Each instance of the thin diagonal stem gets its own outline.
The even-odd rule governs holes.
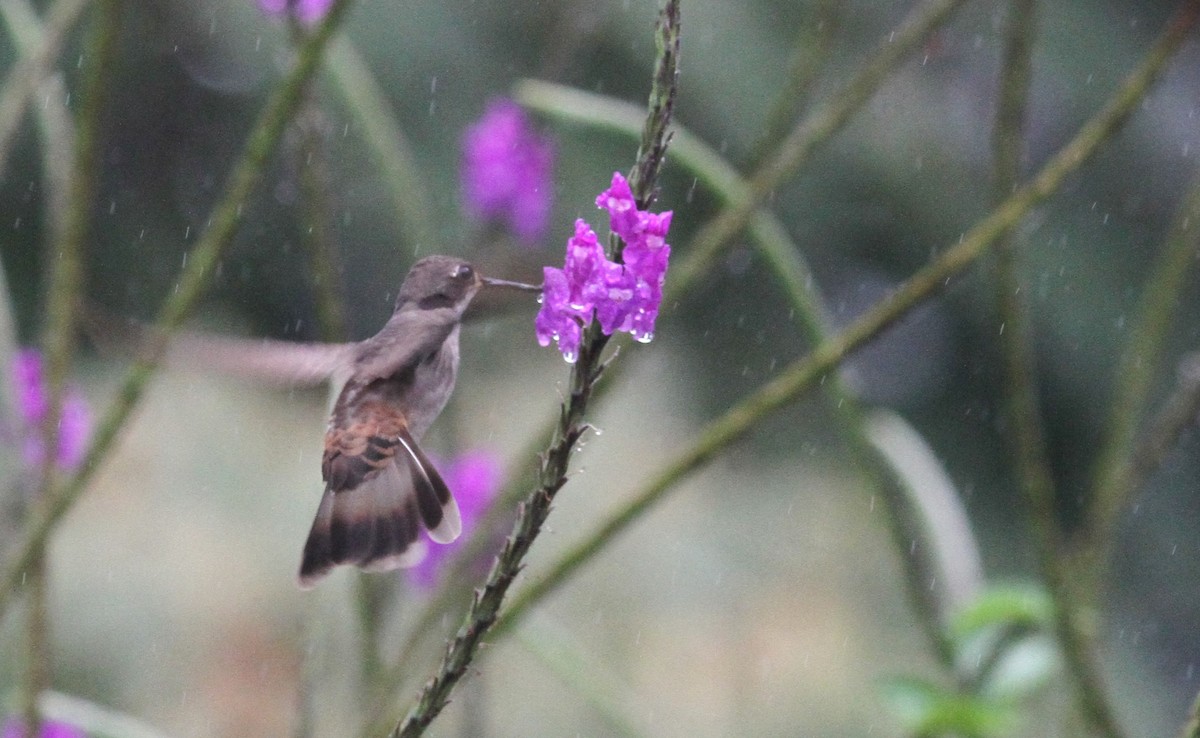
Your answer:
[[[707,425],[694,444],[669,462],[666,467],[587,537],[555,561],[544,577],[517,594],[492,630],[498,634],[508,631],[529,608],[546,597],[620,533],[663,498],[676,484],[742,437],[764,416],[793,401],[836,368],[844,358],[944,285],[950,278],[977,260],[999,236],[1020,221],[1032,208],[1055,192],[1065,177],[1085,162],[1113,133],[1149,91],[1149,87],[1196,22],[1200,0],[1188,0],[1141,62],[1106,104],[1055,157],[1048,162],[1031,182],[1014,193],[963,237],[961,241],[907,281],[895,293],[864,314],[840,334],[819,345],[810,355],[791,364],[753,394]]]
[[[232,240],[242,219],[244,204],[252,195],[270,155],[275,149],[284,128],[297,110],[305,84],[315,71],[325,46],[351,4],[351,0],[335,0],[325,18],[300,48],[296,65],[270,97],[247,141],[242,155],[228,178],[223,196],[214,210],[211,224],[193,251],[175,291],[160,311],[155,330],[159,335],[168,335],[179,326],[196,304],[224,250]],[[114,401],[100,421],[80,469],[51,496],[43,512],[32,521],[6,558],[0,579],[0,614],[6,610],[31,560],[56,524],[80,496],[110,450],[158,366],[157,357],[144,357],[131,368]]]
[[[810,22],[815,28],[815,32],[806,27],[797,36],[787,77],[766,117],[762,133],[755,147],[756,153],[752,158],[756,162],[779,144],[796,115],[804,109],[812,90],[832,51],[837,34],[839,23],[840,4],[834,0],[819,0],[814,12],[815,18]]]
[[[1184,431],[1196,425],[1200,410],[1200,354],[1190,354],[1180,363],[1176,386],[1161,408],[1148,424],[1133,454],[1129,482],[1132,489],[1139,489],[1146,478],[1160,467],[1164,459],[1177,444]]]
[[[1198,172],[1181,204],[1145,286],[1139,306],[1132,322],[1116,375],[1118,379],[1102,453],[1098,458],[1093,496],[1083,528],[1076,534],[1087,592],[1094,597],[1101,571],[1106,564],[1114,528],[1129,497],[1137,488],[1140,480],[1134,456],[1137,435],[1155,375],[1161,363],[1166,334],[1179,304],[1179,294],[1194,263],[1200,237],[1200,176]]]
[[[566,482],[570,458],[579,440],[588,428],[584,418],[592,392],[604,369],[601,357],[608,340],[594,321],[585,331],[578,359],[571,372],[568,397],[564,402],[552,442],[543,456],[537,485],[519,507],[513,529],[482,588],[477,591],[463,624],[448,646],[442,663],[393,733],[396,738],[419,736],[445,705],[451,691],[473,659],[481,639],[493,625],[508,589],[521,569],[523,561],[549,514],[554,497]],[[650,202],[664,158],[676,88],[680,25],[678,0],[667,0],[659,16],[656,38],[657,54],[644,135],[629,183],[638,203]]]

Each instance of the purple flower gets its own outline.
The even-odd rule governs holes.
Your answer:
[[[461,180],[466,210],[473,216],[482,220],[503,221],[520,240],[530,243],[538,241],[547,229],[553,197],[553,180],[554,150],[551,141],[534,130],[523,109],[511,100],[499,98],[490,101],[484,114],[464,135]]]
[[[459,507],[464,534],[454,543],[429,547],[428,553],[417,566],[407,570],[412,582],[422,588],[431,589],[437,584],[445,563],[469,537],[470,533],[497,493],[503,476],[500,463],[493,453],[482,450],[476,450],[462,454],[449,463],[440,466],[444,480],[454,495]]]
[[[568,240],[564,269],[545,267],[542,307],[535,321],[538,342],[544,346],[555,340],[566,361],[573,363],[577,358],[583,327],[589,323],[594,314],[605,334],[623,331],[631,333],[637,341],[647,342],[652,339],[671,249],[665,239],[671,222],[672,212],[657,214],[639,210],[625,177],[614,172],[611,186],[597,198],[596,205],[609,213],[611,230],[625,242],[621,264],[608,260],[593,231],[584,220],[577,220],[575,235]]]
[[[297,19],[305,24],[314,24],[322,19],[331,7],[333,0],[258,0],[259,7],[266,14],[274,16],[282,16],[286,14],[294,14]]]
[[[64,722],[49,720],[42,722],[39,738],[86,738],[86,733],[82,730]],[[4,724],[3,729],[0,733],[0,738],[25,738],[26,734],[24,723],[16,718],[10,718]]]
[[[15,355],[12,366],[12,379],[15,392],[15,406],[20,424],[19,431],[24,462],[31,466],[39,466],[45,457],[42,426],[49,409],[49,399],[44,379],[41,355],[34,349],[22,349]],[[78,390],[69,387],[64,397],[59,419],[58,446],[55,463],[63,470],[72,470],[83,461],[90,432],[90,412]]]

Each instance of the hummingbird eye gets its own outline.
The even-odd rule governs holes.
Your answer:
[[[469,279],[473,277],[474,271],[470,265],[463,264],[455,267],[451,273],[451,278],[462,279]]]

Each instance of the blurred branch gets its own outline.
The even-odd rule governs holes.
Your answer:
[[[370,68],[349,39],[339,37],[330,46],[327,69],[347,106],[362,126],[366,143],[372,149],[392,198],[392,204],[409,238],[413,253],[439,253],[440,244],[434,224],[428,191],[409,141],[390,108],[385,94]]]
[[[1139,306],[1129,326],[1128,337],[1119,362],[1108,427],[1095,473],[1093,496],[1084,524],[1076,535],[1087,595],[1094,597],[1108,557],[1117,520],[1144,477],[1135,456],[1135,443],[1156,371],[1160,365],[1166,334],[1178,305],[1185,277],[1193,267],[1200,240],[1200,176],[1199,170],[1181,204],[1146,283]]]
[[[817,79],[830,57],[839,25],[839,3],[834,0],[817,0],[814,20],[815,34],[807,27],[803,28],[797,36],[786,80],[766,117],[762,132],[755,146],[751,160],[757,163],[778,145],[795,117],[804,110]]]
[[[175,330],[195,306],[210,276],[241,222],[244,205],[260,181],[265,164],[275,148],[286,125],[298,108],[304,86],[315,71],[325,46],[350,6],[352,0],[335,0],[326,17],[301,46],[295,67],[271,95],[247,141],[242,155],[229,175],[223,195],[214,210],[210,225],[191,254],[175,290],[160,311],[154,330],[165,337]],[[158,357],[142,357],[129,371],[116,399],[99,422],[91,444],[79,470],[48,499],[43,512],[34,519],[6,556],[0,580],[0,613],[4,612],[31,561],[55,525],[80,496],[114,443],[158,365]]]
[[[0,92],[0,174],[6,170],[8,154],[31,96],[60,51],[67,35],[91,0],[57,0],[47,12],[45,25],[41,40],[36,49],[23,53],[10,72]]]
[[[1193,353],[1183,358],[1178,368],[1176,386],[1159,411],[1149,423],[1132,455],[1131,466],[1128,481],[1131,489],[1140,489],[1146,478],[1159,468],[1169,452],[1174,449],[1184,431],[1196,425],[1200,407],[1200,354]]]
[[[1089,730],[1113,738],[1121,735],[1095,659],[1093,637],[1086,625],[1087,615],[1075,589],[1076,583],[1062,548],[1056,509],[1056,492],[1047,452],[1038,394],[1037,371],[1028,301],[1031,292],[1023,282],[1019,240],[1011,228],[998,239],[996,287],[1001,327],[999,339],[1005,367],[1005,405],[1014,430],[1017,477],[1027,505],[1042,575],[1055,605],[1055,629],[1076,694],[1079,709]],[[1001,201],[1018,185],[1027,111],[1037,7],[1035,0],[1013,0],[1009,3],[1004,33],[1005,43],[993,144],[996,200]]]
[[[932,618],[933,625],[945,631],[951,616],[975,598],[982,589],[984,580],[982,560],[969,518],[957,489],[932,449],[921,435],[899,414],[886,410],[876,410],[871,412],[862,425],[864,437],[893,470],[896,483],[902,485],[904,495],[916,518],[917,530],[896,542],[931,549],[926,555],[935,562],[922,568],[923,579],[911,585],[926,591],[933,590],[934,581],[945,593],[935,602],[936,608],[920,608],[917,613]],[[953,651],[945,645],[951,657],[948,666],[954,671]],[[938,639],[948,639],[944,631]],[[902,544],[902,553],[908,553]]]
[[[447,647],[443,661],[392,735],[398,736],[419,736],[445,705],[452,690],[475,655],[481,640],[494,624],[504,597],[523,565],[523,561],[548,516],[556,493],[565,485],[571,454],[588,427],[584,418],[593,389],[608,363],[600,360],[608,339],[595,321],[586,327],[578,358],[571,371],[568,396],[563,402],[559,421],[550,445],[542,456],[538,483],[518,508],[515,523],[482,588],[476,592],[462,626]],[[659,16],[655,33],[657,53],[643,137],[629,185],[638,203],[650,203],[665,153],[676,91],[680,25],[679,0],[666,0]]]
[[[680,252],[687,255],[683,262],[672,267],[672,278],[678,289],[685,292],[705,273],[724,245],[745,228],[760,204],[772,191],[803,166],[816,148],[839,130],[871,97],[887,77],[898,69],[900,60],[918,46],[962,4],[963,0],[928,0],[915,8],[896,30],[892,31],[879,49],[833,98],[800,121],[780,144],[778,150],[767,158],[748,179],[748,192],[703,225],[687,247]]]
[[[322,113],[308,94],[298,117],[300,142],[295,159],[300,185],[304,216],[308,227],[301,226],[301,237],[307,248],[310,263],[320,338],[326,342],[344,342],[347,336],[345,312],[340,296],[336,236],[331,220],[330,181],[322,130]]]
[[[533,605],[555,589],[619,533],[660,500],[677,483],[745,435],[761,418],[799,397],[801,393],[828,376],[844,358],[947,283],[950,278],[976,261],[999,236],[1019,222],[1032,208],[1055,192],[1065,177],[1082,165],[1113,133],[1143,98],[1156,76],[1187,35],[1200,9],[1200,0],[1190,0],[1179,14],[1103,108],[1055,155],[1029,183],[1016,191],[950,248],[836,336],[818,345],[808,356],[792,363],[751,395],[705,426],[693,444],[674,458],[638,492],[590,534],[550,565],[548,574],[516,595],[495,626],[496,633],[509,629]]]
[[[14,432],[13,423],[16,419],[11,377],[12,368],[17,349],[17,338],[15,322],[12,313],[12,298],[8,288],[7,273],[0,259],[0,373],[0,420],[0,438],[8,441],[10,432]],[[15,443],[7,442],[1,445],[0,454],[5,454],[2,460],[8,462],[8,454],[13,453]]]
[[[84,245],[88,236],[99,180],[99,146],[102,117],[115,59],[121,23],[121,0],[99,0],[81,59],[84,68],[75,136],[60,118],[42,116],[43,132],[48,135],[43,148],[47,183],[47,252],[50,258],[43,343],[47,407],[41,430],[43,455],[38,486],[30,504],[28,521],[44,513],[54,488],[59,464],[59,426],[65,385],[75,349],[77,316],[84,277]],[[50,631],[47,574],[47,553],[44,540],[33,547],[25,574],[29,603],[26,637],[27,655],[24,713],[26,725],[31,734],[40,734],[41,724],[37,697],[51,685]],[[70,171],[65,173],[58,152],[72,146]],[[40,87],[47,70],[39,66],[34,72],[35,88]],[[54,134],[66,136],[66,140],[48,138]],[[44,45],[48,31],[41,34]],[[53,130],[57,124],[65,130]]]

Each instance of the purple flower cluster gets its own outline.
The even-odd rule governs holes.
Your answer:
[[[510,99],[498,98],[489,103],[483,116],[464,133],[461,178],[465,208],[478,219],[504,222],[514,235],[527,243],[537,242],[546,231],[553,200],[553,182],[554,150],[552,142],[534,129],[522,108]]]
[[[281,16],[287,14],[294,14],[299,21],[305,24],[314,24],[322,19],[331,7],[333,0],[258,0],[260,8],[266,15]]]
[[[449,463],[438,466],[447,485],[452,490],[459,507],[464,534],[454,543],[429,547],[428,553],[417,566],[407,570],[411,581],[421,588],[432,589],[437,583],[447,561],[462,545],[499,490],[503,476],[500,462],[494,454],[480,449],[462,454]]]
[[[31,466],[37,466],[44,462],[45,452],[41,426],[49,410],[49,398],[43,375],[42,357],[36,350],[22,349],[14,357],[12,367],[12,382],[15,392],[15,407],[21,426],[19,430],[24,461]],[[64,398],[60,414],[56,463],[61,469],[70,470],[78,466],[83,459],[90,430],[90,415],[87,405],[77,390],[68,389]]]
[[[611,230],[625,242],[621,264],[609,260],[591,227],[582,219],[576,220],[575,233],[568,241],[564,269],[545,267],[542,306],[535,323],[539,343],[545,347],[553,339],[566,360],[573,363],[577,358],[583,327],[590,323],[593,313],[606,335],[621,331],[630,332],[637,341],[647,342],[652,339],[671,249],[665,240],[673,216],[670,211],[659,214],[642,211],[638,208],[627,181],[620,173],[614,173],[610,188],[597,197],[596,206],[609,212]]]

